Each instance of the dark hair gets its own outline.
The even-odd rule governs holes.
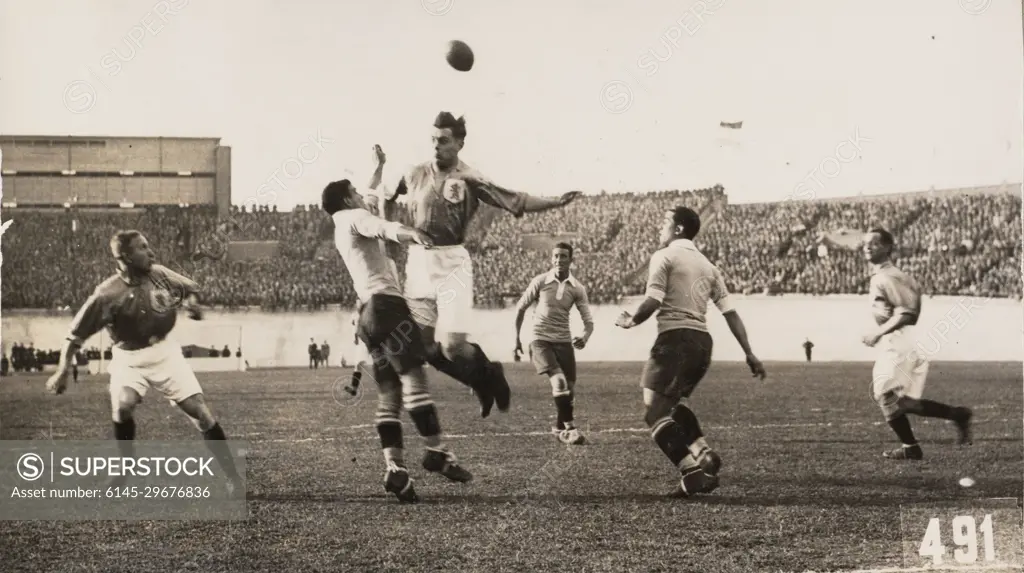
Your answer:
[[[352,192],[352,187],[351,182],[347,179],[331,182],[322,190],[321,208],[330,215],[342,210],[349,208],[348,200]]]
[[[673,224],[684,227],[682,237],[691,240],[699,233],[701,226],[700,216],[691,208],[683,206],[678,206],[673,211]]]
[[[142,236],[142,232],[135,230],[119,230],[110,238],[110,246],[111,252],[115,259],[120,259],[128,250],[131,242],[136,238]]]
[[[884,228],[880,227],[875,227],[870,230],[868,234],[878,234],[883,245],[890,248],[894,246],[894,238],[892,234]]]
[[[554,245],[553,249],[563,249],[567,250],[571,259],[574,253],[574,248],[570,243],[566,242],[559,242]]]
[[[453,137],[460,140],[464,140],[467,134],[464,116],[460,116],[457,120],[452,113],[445,111],[441,111],[435,118],[433,126],[439,129],[451,129]]]

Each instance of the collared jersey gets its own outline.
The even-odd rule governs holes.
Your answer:
[[[154,264],[147,275],[133,277],[121,271],[100,283],[75,316],[71,324],[69,339],[81,344],[102,329],[107,327],[113,346],[125,350],[135,350],[153,345],[166,337],[175,327],[177,316],[177,310],[188,296],[198,293],[199,288],[196,282],[161,265]]]
[[[434,162],[427,162],[414,166],[400,181],[395,191],[399,201],[409,208],[412,218],[412,226],[428,234],[437,246],[459,245],[464,242],[469,225],[481,202],[509,212],[518,217],[524,213],[526,202],[526,194],[506,189],[495,184],[460,160],[457,165],[448,171],[441,171]]]
[[[645,296],[662,302],[656,317],[659,333],[682,328],[708,332],[706,317],[708,301],[713,301],[723,314],[734,310],[722,272],[703,255],[689,239],[676,239],[667,246],[655,252],[651,259]]]
[[[910,325],[915,325],[920,314],[922,297],[920,285],[909,275],[889,262],[879,265],[874,266],[869,288],[873,317],[877,324],[881,325],[897,314],[907,314],[913,316]]]
[[[535,339],[552,342],[571,342],[570,319],[570,311],[575,304],[586,327],[591,330],[594,324],[585,287],[571,274],[563,281],[559,281],[555,271],[550,271],[534,278],[524,292],[517,306],[517,311],[524,311],[535,303],[533,331]]]
[[[367,209],[349,209],[335,212],[332,217],[335,224],[335,245],[343,260],[351,276],[356,293],[360,301],[365,302],[374,294],[402,295],[399,285],[399,281],[381,240],[397,241],[402,224],[395,222],[388,222],[372,214]]]

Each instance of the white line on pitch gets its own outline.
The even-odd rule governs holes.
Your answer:
[[[744,425],[706,426],[711,430],[747,430],[825,427],[850,427],[879,426],[882,422],[831,422],[776,424]],[[528,432],[495,432],[468,434],[446,434],[445,439],[483,438],[488,437],[527,437],[546,436],[550,435],[551,431],[530,431]],[[288,438],[265,440],[260,440],[261,443],[305,443],[323,441],[355,441],[367,439],[376,439],[376,436],[367,435],[365,436],[350,436],[338,437],[334,436],[303,438]],[[631,433],[649,433],[649,428],[609,428],[590,432],[594,434]],[[375,424],[362,424],[358,425],[325,428],[325,430],[343,431],[373,428]],[[974,423],[990,423],[1009,422],[1010,419],[996,419],[978,420]],[[238,439],[246,439],[244,436]]]

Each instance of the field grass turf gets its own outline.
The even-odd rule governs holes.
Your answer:
[[[896,441],[869,397],[870,364],[768,363],[769,379],[755,382],[742,364],[715,364],[691,401],[711,444],[724,458],[721,487],[709,496],[685,500],[667,499],[678,477],[643,427],[638,363],[581,363],[576,412],[590,445],[568,448],[549,434],[554,412],[549,386],[524,363],[506,366],[514,393],[512,411],[480,420],[475,399],[464,387],[431,370],[432,386],[449,444],[476,479],[469,485],[451,484],[420,469],[421,444],[406,417],[406,457],[422,500],[418,506],[399,505],[382,487],[383,464],[373,424],[375,388],[352,399],[340,392],[351,369],[263,371],[199,375],[212,405],[230,438],[250,441],[247,478],[250,519],[244,522],[0,522],[0,570],[7,572],[326,571],[722,572],[851,570],[903,566],[899,505],[959,499],[1020,498],[1022,491],[1022,369],[1020,364],[932,363],[926,397],[975,409],[975,446],[959,449],[951,423],[911,418],[926,455],[924,462],[894,462],[879,456]],[[45,395],[41,375],[0,380],[0,439],[109,439],[111,432],[105,377],[86,379],[59,398]],[[184,417],[164,401],[149,398],[137,413],[138,439],[202,439]],[[978,485],[967,490],[956,485],[960,476],[974,476]]]

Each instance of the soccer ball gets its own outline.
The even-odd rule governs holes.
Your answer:
[[[449,42],[446,57],[448,64],[456,70],[463,72],[467,72],[471,70],[474,63],[474,55],[470,47],[464,42],[456,40]]]

